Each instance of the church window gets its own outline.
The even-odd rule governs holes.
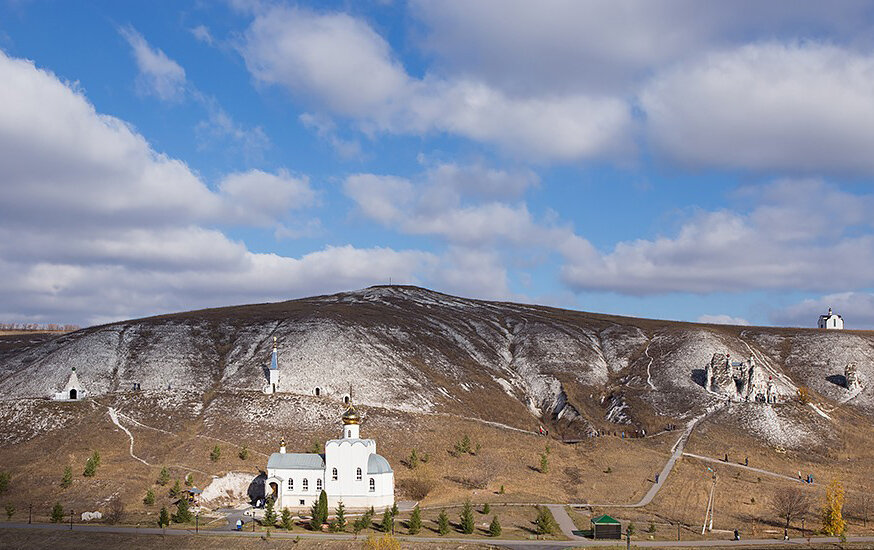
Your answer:
[[[338,472],[337,468],[333,468],[332,471],[332,481],[337,481],[338,479]]]
[[[302,480],[302,488],[303,492],[307,492],[308,490],[308,478],[307,480],[306,478]]]
[[[320,396],[321,392],[321,389],[318,387],[316,387],[314,392],[316,397]]]
[[[356,479],[357,481],[361,481],[362,479],[362,470],[361,468],[357,468],[356,473]]]
[[[349,404],[350,398],[348,395],[346,396],[344,396],[344,404]]]
[[[375,492],[375,480],[374,478],[370,478],[369,481],[369,491],[371,492]]]
[[[289,478],[287,484],[288,489],[289,491],[293,491],[294,489],[294,483],[292,478]]]
[[[316,480],[316,491],[318,492],[322,490],[322,478],[321,480],[320,478]]]

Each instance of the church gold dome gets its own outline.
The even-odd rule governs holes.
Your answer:
[[[343,413],[342,420],[344,425],[356,424],[360,424],[361,418],[354,406],[350,405],[344,414]]]

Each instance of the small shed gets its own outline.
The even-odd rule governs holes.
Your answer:
[[[198,500],[201,495],[203,491],[197,487],[193,487],[187,490],[188,501],[194,505],[198,505]]]
[[[614,539],[621,540],[622,536],[621,523],[607,514],[591,519],[593,538],[596,539]]]

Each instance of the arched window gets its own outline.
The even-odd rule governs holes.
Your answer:
[[[333,468],[332,471],[332,481],[337,481],[338,479],[338,472],[337,468]]]
[[[349,404],[350,398],[348,395],[346,396],[344,396],[344,404]]]
[[[369,481],[369,491],[371,492],[375,492],[375,480],[374,478],[370,478]]]
[[[307,492],[308,490],[308,479],[304,478],[302,481],[302,488],[303,492]]]
[[[356,473],[356,479],[357,481],[361,481],[362,479],[362,472],[361,468],[357,468]]]
[[[315,390],[315,396],[320,396],[321,391],[319,387],[316,387]]]
[[[289,491],[293,491],[294,489],[294,483],[292,478],[289,478],[287,482],[287,486]]]
[[[316,491],[319,492],[322,490],[322,479],[320,478],[319,477],[316,481]]]

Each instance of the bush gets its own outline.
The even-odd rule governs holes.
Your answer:
[[[210,453],[209,457],[212,462],[218,462],[221,456],[221,449],[219,445],[215,445],[211,452]]]
[[[83,474],[86,477],[93,477],[96,473],[97,469],[100,464],[100,455],[98,451],[94,451],[92,455],[86,462]]]
[[[505,494],[505,488],[503,484],[500,487],[498,494],[503,495]]]
[[[240,459],[246,461],[249,457],[249,452],[248,447],[244,445],[240,450],[238,454],[238,455]]]
[[[539,471],[542,473],[547,473],[549,468],[548,455],[547,453],[542,453],[540,456],[540,466]]]
[[[184,482],[187,487],[192,487],[194,484],[193,479],[193,475],[190,473],[186,475]]]
[[[410,469],[414,469],[418,466],[419,462],[419,458],[417,454],[416,449],[412,449],[411,453],[408,459],[408,465]]]
[[[800,386],[797,390],[797,398],[800,403],[805,404],[810,403],[810,391],[808,387],[804,386]]]
[[[460,516],[460,523],[461,529],[464,534],[472,534],[474,531],[475,525],[472,507],[469,499],[465,503]]]
[[[292,530],[293,526],[292,514],[287,507],[283,507],[281,514],[280,523],[283,529],[288,530]]]
[[[441,510],[437,520],[438,524],[438,532],[441,536],[447,534],[449,531],[449,520],[445,510]]]
[[[158,485],[165,486],[169,482],[170,478],[170,473],[166,467],[162,467],[162,468],[156,481]]]
[[[171,519],[176,523],[189,523],[193,520],[193,516],[189,508],[188,500],[184,498],[177,503],[177,510]]]
[[[636,527],[633,522],[629,522],[627,526],[626,531],[630,537],[634,535],[636,531]]]
[[[146,494],[144,498],[143,499],[143,503],[148,506],[150,506],[154,505],[155,501],[155,495],[152,489],[148,489]]]
[[[490,505],[489,503],[485,503],[483,506],[482,510],[482,514],[486,515],[490,513],[491,510]]]
[[[414,478],[401,480],[397,482],[397,486],[407,495],[412,499],[418,501],[423,500],[434,488],[436,484],[434,480],[430,478],[422,476]]]
[[[170,517],[168,511],[166,507],[162,507],[159,515],[158,522],[158,526],[161,528],[168,526],[170,522]]]
[[[8,522],[13,516],[16,510],[15,506],[11,503],[7,503],[5,506],[5,510],[7,517]]]
[[[108,507],[108,510],[104,517],[108,524],[113,524],[113,525],[121,522],[124,517],[125,509],[123,504],[120,498],[115,497],[110,500]]]
[[[537,533],[543,535],[554,534],[557,529],[557,525],[553,516],[547,507],[543,506],[538,506],[538,515],[535,522],[537,527]]]
[[[495,515],[489,527],[489,536],[496,537],[501,535],[502,529],[499,521],[497,515]]]
[[[62,505],[58,502],[56,502],[51,511],[50,519],[52,523],[61,523],[64,519],[64,509]]]
[[[421,530],[422,524],[421,517],[421,513],[418,503],[414,508],[411,515],[408,525],[409,533],[411,535],[416,535]]]
[[[72,484],[72,468],[69,466],[65,467],[63,476],[60,485],[63,488],[69,488]]]
[[[179,480],[177,478],[174,484],[169,491],[170,498],[175,498],[182,494],[182,488]]]
[[[383,536],[378,538],[372,535],[368,537],[363,546],[364,550],[400,550],[401,548],[400,542],[390,534],[384,534]]]
[[[651,533],[655,533],[656,531],[656,527],[654,522],[652,521],[650,521],[649,526],[647,532]]]

